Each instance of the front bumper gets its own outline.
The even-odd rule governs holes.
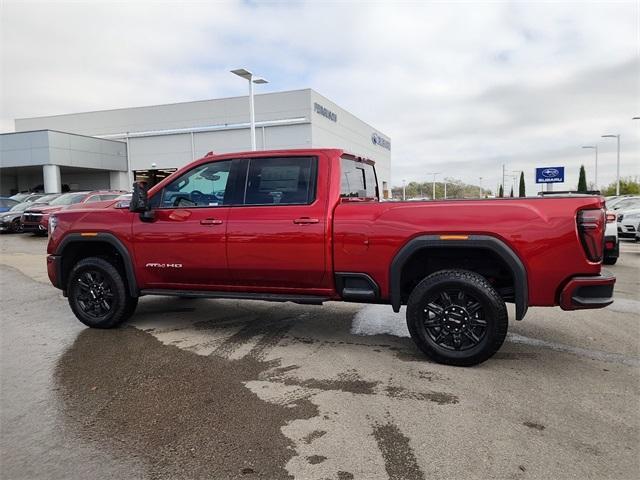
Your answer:
[[[22,223],[24,233],[46,233],[47,231],[47,227],[46,227],[40,223]]]
[[[48,276],[53,286],[57,288],[62,289],[60,282],[61,275],[62,257],[61,255],[55,255],[51,254],[47,256],[47,270]]]
[[[561,291],[559,305],[564,310],[592,309],[605,307],[613,303],[613,294],[616,278],[610,273],[603,271],[600,275],[592,276],[580,276],[571,278]]]
[[[636,227],[632,224],[617,223],[618,230],[618,234],[620,237],[627,238],[631,238],[635,237],[636,231],[637,233]]]

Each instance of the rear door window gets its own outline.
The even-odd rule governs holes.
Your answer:
[[[244,205],[288,205],[311,204],[315,198],[316,171],[317,159],[313,157],[287,157],[285,158],[255,158],[249,160],[243,199]]]

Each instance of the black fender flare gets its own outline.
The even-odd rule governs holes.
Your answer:
[[[394,311],[399,312],[402,303],[401,292],[401,276],[403,267],[413,253],[419,250],[444,247],[451,248],[477,248],[489,250],[498,255],[510,269],[514,279],[514,286],[516,313],[516,320],[523,319],[528,308],[528,288],[527,273],[523,263],[511,248],[497,238],[485,235],[469,235],[467,239],[442,240],[439,235],[423,235],[408,241],[398,252],[393,259],[390,266],[389,287],[390,301]]]
[[[123,260],[130,296],[139,297],[139,292],[132,261],[130,253],[121,241],[114,234],[103,232],[99,232],[95,235],[90,236],[79,233],[71,233],[66,235],[59,244],[56,250],[55,255],[63,258],[65,249],[71,244],[84,243],[106,243],[114,247]],[[65,291],[64,281],[62,274],[62,261],[57,262],[57,276],[60,287]]]

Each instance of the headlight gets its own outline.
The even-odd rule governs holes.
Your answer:
[[[57,226],[58,221],[56,216],[55,215],[51,215],[49,218],[48,226],[49,228],[49,235],[52,235],[55,230],[55,229]]]

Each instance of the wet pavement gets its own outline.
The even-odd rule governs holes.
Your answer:
[[[565,313],[558,309],[532,309],[524,322],[511,322],[508,341],[493,359],[475,368],[458,368],[429,363],[407,337],[403,316],[394,314],[389,307],[331,303],[322,307],[258,302],[144,297],[128,327],[107,331],[88,329],[75,320],[60,292],[48,285],[44,271],[44,240],[25,236],[0,236],[1,347],[0,384],[0,477],[9,479],[106,477],[158,479],[181,478],[427,479],[436,478],[636,478],[640,468],[640,314],[640,245],[624,244],[622,260],[610,269],[618,276],[618,302],[604,310]]]

